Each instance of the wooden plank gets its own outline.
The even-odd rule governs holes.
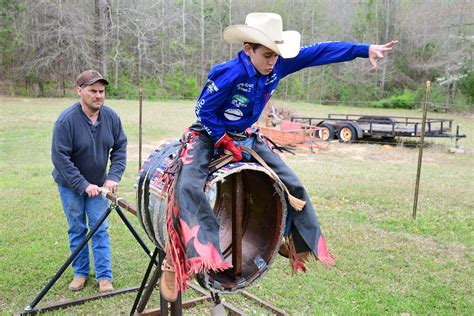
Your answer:
[[[303,144],[306,140],[305,130],[291,130],[283,131],[271,128],[259,127],[261,134],[262,134],[268,137],[277,144],[285,146],[295,146],[298,144]]]
[[[58,303],[55,303],[44,307],[32,309],[24,312],[19,314],[21,315],[43,313],[61,309],[65,309],[72,306],[82,305],[90,301],[101,299],[105,299],[105,298],[138,290],[141,286],[135,286],[129,288],[121,289],[110,292],[98,294],[91,296],[72,300]]]
[[[189,299],[182,303],[182,307],[185,308],[189,308],[206,301],[211,300],[211,298],[209,297],[198,297],[200,298]],[[159,308],[152,308],[154,309],[150,309],[143,311],[142,313],[138,313],[135,315],[146,316],[160,316],[161,314],[161,309]]]
[[[235,176],[234,195],[232,211],[232,258],[233,272],[235,280],[241,279],[242,273],[242,239],[243,229],[242,225],[243,217],[243,198],[244,200],[243,192],[242,173],[236,173]]]
[[[274,311],[276,315],[284,316],[288,316],[290,315],[283,310],[276,307],[269,303],[264,301],[256,296],[247,291],[243,290],[245,291],[241,291],[242,295],[248,298],[253,300],[262,306],[271,310]]]

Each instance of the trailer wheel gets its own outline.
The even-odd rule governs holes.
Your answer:
[[[340,142],[349,143],[357,139],[357,134],[355,128],[352,126],[347,124],[340,126],[338,133],[338,137]]]
[[[316,132],[316,137],[322,140],[327,141],[334,139],[335,131],[334,132],[334,127],[331,125],[323,123],[317,127],[321,128]]]

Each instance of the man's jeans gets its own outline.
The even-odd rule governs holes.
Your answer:
[[[63,207],[68,223],[69,246],[72,253],[85,237],[88,231],[87,221],[90,229],[94,227],[103,213],[107,210],[108,202],[106,198],[101,195],[93,198],[89,198],[86,193],[79,195],[71,189],[62,186],[58,186],[58,190],[60,195]],[[111,261],[111,250],[109,238],[107,230],[109,228],[107,218],[100,226],[91,239],[92,243],[92,250],[97,281],[104,279],[112,280]],[[75,276],[89,277],[90,269],[89,251],[88,246],[84,246],[72,264]]]

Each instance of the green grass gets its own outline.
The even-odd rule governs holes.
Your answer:
[[[412,220],[412,215],[418,149],[398,146],[363,144],[347,145],[332,141],[327,150],[320,150],[313,154],[302,150],[299,155],[283,157],[300,177],[309,192],[330,247],[339,260],[331,270],[314,261],[308,264],[308,273],[293,275],[287,261],[279,257],[268,274],[250,288],[251,292],[294,315],[402,314],[470,315],[474,313],[472,267],[474,255],[473,216],[474,212],[474,120],[461,115],[430,113],[430,117],[453,117],[469,138],[459,141],[465,148],[465,154],[449,154],[447,149],[455,144],[450,139],[427,139],[429,145],[424,151],[417,221]],[[32,301],[68,257],[67,228],[56,188],[51,176],[50,150],[52,126],[60,112],[76,100],[72,99],[26,99],[1,97],[0,102],[0,237],[0,308],[5,315],[19,312]],[[143,135],[143,159],[164,139],[178,137],[194,119],[194,102],[190,101],[144,102]],[[117,289],[139,285],[149,259],[117,215],[110,216],[110,230],[113,252],[114,285]],[[138,101],[113,100],[107,103],[120,113],[129,141],[129,162],[120,188],[120,196],[135,204],[134,184],[138,167]],[[51,314],[98,315],[129,314],[136,293],[129,293],[71,308]],[[274,101],[274,105],[288,108],[305,115],[324,116],[328,113],[347,113],[421,116],[420,111],[367,109]],[[70,267],[40,303],[38,307],[60,301],[97,294],[97,286],[91,281],[81,293],[71,293],[66,289],[72,273]],[[224,298],[248,313],[264,314],[269,312],[238,295],[229,295]],[[203,304],[185,312],[199,315],[208,313],[210,304]],[[128,214],[129,219],[150,246],[136,218]],[[156,291],[148,306],[159,307]],[[190,289],[185,298],[197,295]]]

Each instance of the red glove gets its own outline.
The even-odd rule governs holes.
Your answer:
[[[236,162],[241,160],[242,158],[242,150],[240,146],[235,146],[233,139],[227,134],[224,134],[215,144],[216,149],[217,148],[222,148],[231,152],[233,156],[232,162]]]

